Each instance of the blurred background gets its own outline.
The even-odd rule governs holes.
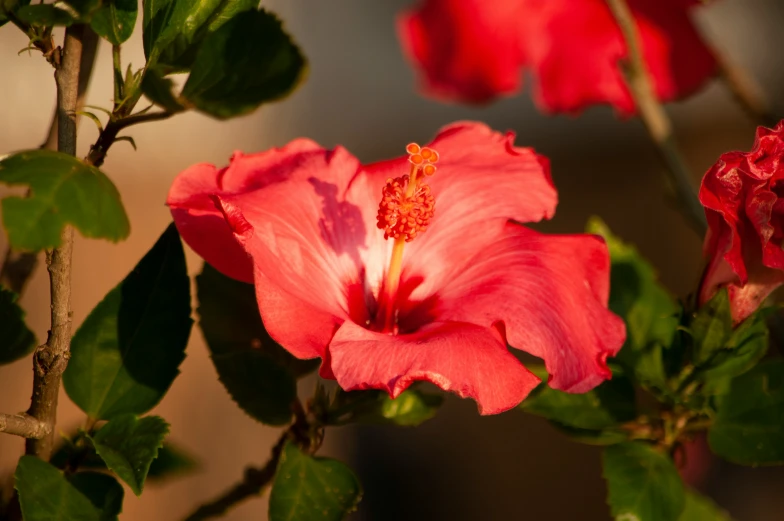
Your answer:
[[[661,166],[639,120],[620,121],[609,108],[594,108],[578,117],[548,117],[537,112],[527,93],[480,109],[446,105],[420,97],[412,70],[404,60],[395,34],[394,19],[412,0],[365,1],[281,0],[262,2],[278,14],[310,60],[309,78],[291,97],[244,118],[223,123],[195,114],[179,115],[167,121],[132,128],[139,152],[122,142],[114,145],[103,168],[118,186],[133,226],[130,239],[117,245],[78,238],[75,246],[73,315],[76,328],[100,299],[134,266],[172,219],[163,201],[175,175],[194,162],[226,163],[233,150],[260,151],[304,135],[330,147],[341,143],[365,162],[401,155],[406,142],[427,142],[440,126],[461,119],[483,120],[498,130],[515,129],[518,145],[531,146],[550,158],[561,201],[555,219],[538,227],[547,232],[580,232],[590,214],[601,215],[615,233],[632,242],[657,266],[665,284],[679,296],[693,291],[702,269],[701,243],[663,196]],[[355,521],[536,519],[592,521],[609,519],[598,449],[572,443],[541,420],[515,411],[492,417],[478,417],[474,403],[450,396],[436,418],[416,429],[352,427],[330,430],[323,453],[349,461],[362,481],[366,492]],[[156,411],[172,424],[171,439],[200,459],[197,472],[147,489],[140,500],[127,490],[123,520],[177,520],[240,479],[245,465],[265,463],[279,430],[257,424],[236,407],[217,379],[198,327],[194,327],[182,373]],[[784,46],[784,4],[779,0],[722,0],[698,10],[698,22],[708,40],[746,68],[761,87],[778,114],[784,114],[784,66],[780,51]],[[53,69],[36,53],[17,53],[28,45],[25,36],[11,25],[0,28],[0,154],[38,146],[45,138],[54,106]],[[695,97],[668,107],[696,182],[722,152],[751,147],[755,124],[739,109],[722,83],[715,81]],[[784,472],[774,469],[746,469],[715,461],[699,485],[739,521],[782,521]],[[28,408],[32,377],[30,359],[0,367],[0,412],[18,412]],[[31,328],[44,340],[48,326],[48,279],[40,266],[21,300]],[[87,104],[109,106],[111,102],[111,50],[100,46]],[[0,435],[0,479],[8,479],[23,448],[22,439]],[[245,503],[225,518],[231,520],[266,520],[266,498]],[[62,392],[57,429],[68,433],[84,420]],[[140,23],[134,36],[123,48],[123,60],[143,65]],[[81,121],[80,156],[85,154],[98,132],[89,120]],[[201,261],[189,250],[189,270],[194,274],[201,270]],[[301,383],[301,394],[312,394],[313,379]]]

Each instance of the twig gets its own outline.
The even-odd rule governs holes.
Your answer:
[[[261,468],[247,468],[243,480],[217,498],[202,505],[183,521],[200,521],[221,516],[238,503],[246,499],[259,495],[262,491],[274,478],[283,448],[289,436],[289,429],[282,435],[272,450],[271,459]]]
[[[50,276],[51,308],[51,327],[46,343],[38,348],[33,357],[34,372],[33,393],[28,414],[47,425],[51,431],[39,440],[27,440],[25,452],[48,461],[52,453],[54,427],[56,423],[57,403],[61,377],[70,356],[71,324],[71,266],[73,242],[73,229],[67,225],[61,235],[61,246],[47,253],[47,263]],[[75,110],[77,105],[83,35],[86,29],[84,25],[74,25],[66,29],[62,60],[55,72],[58,107],[58,151],[75,156],[77,142]]]
[[[714,53],[719,64],[720,74],[731,93],[738,103],[754,121],[771,128],[775,127],[778,123],[780,118],[776,117],[762,94],[759,87],[746,73],[741,67],[735,64],[725,54],[715,51]]]
[[[49,434],[50,430],[49,426],[28,415],[23,413],[14,415],[0,413],[0,431],[5,433],[32,439],[40,439]]]
[[[633,16],[625,0],[606,0],[622,32],[628,51],[628,60],[622,64],[628,85],[635,103],[652,139],[657,146],[667,167],[668,176],[673,187],[682,212],[694,229],[701,235],[705,234],[707,226],[704,210],[697,197],[691,181],[691,174],[677,146],[670,121],[654,92],[642,53],[640,41]]]
[[[38,257],[37,253],[17,251],[8,247],[0,272],[0,283],[20,295],[36,266]],[[83,47],[79,72],[79,86],[77,96],[77,109],[83,108],[85,96],[94,65],[99,38],[93,30],[87,27],[83,35],[82,42]],[[40,148],[48,150],[57,150],[57,128],[58,113],[55,109],[46,139]]]
[[[43,35],[36,34],[36,29],[31,26],[14,15],[13,12],[8,11],[4,13],[10,21],[26,34],[30,39],[30,43],[36,48],[41,51],[48,62],[56,69],[58,68],[60,59],[60,54],[54,44],[54,40],[50,30],[45,31]]]
[[[94,145],[92,145],[89,153],[85,159],[85,162],[98,167],[102,165],[109,149],[116,139],[119,132],[125,128],[137,124],[147,122],[167,119],[173,115],[169,112],[164,111],[133,115],[110,121],[100,134]]]

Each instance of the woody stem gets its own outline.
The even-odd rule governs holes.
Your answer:
[[[658,148],[666,167],[666,171],[683,215],[699,235],[703,236],[708,228],[703,210],[693,187],[690,172],[676,142],[671,122],[656,96],[642,52],[641,42],[634,19],[626,0],[605,0],[621,30],[628,50],[628,60],[620,64],[626,77],[626,82],[642,119],[647,128],[651,138]]]

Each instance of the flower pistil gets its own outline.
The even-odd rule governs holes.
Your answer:
[[[438,153],[430,148],[411,143],[406,148],[410,165],[410,174],[399,177],[387,179],[386,183],[382,190],[382,196],[377,216],[378,228],[384,230],[384,239],[394,239],[394,244],[380,303],[380,308],[377,317],[381,330],[392,334],[397,333],[397,317],[394,303],[399,285],[402,268],[404,244],[411,241],[419,234],[424,232],[434,216],[435,200],[429,185],[424,181],[436,172],[435,164],[438,160]]]

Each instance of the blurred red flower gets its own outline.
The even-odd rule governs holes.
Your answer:
[[[723,154],[703,178],[699,198],[705,208],[709,228],[704,247],[705,254],[710,260],[701,288],[700,299],[702,303],[711,298],[719,287],[728,286],[734,321],[738,323],[754,312],[768,295],[784,281],[784,165],[784,120],[773,129],[758,127],[752,151],[748,152],[731,152]]]
[[[634,113],[635,107],[618,64],[628,53],[621,32],[604,0],[422,0],[417,8],[403,14],[398,21],[398,30],[405,52],[420,70],[425,92],[438,98],[467,102],[487,102],[499,96],[514,94],[520,90],[522,69],[530,69],[533,75],[535,99],[541,110],[548,112],[577,112],[592,104],[610,104],[625,116]],[[629,6],[635,17],[644,55],[656,94],[663,102],[693,94],[716,70],[716,61],[690,20],[690,11],[698,0],[629,0]]]
[[[625,339],[623,320],[608,311],[609,257],[602,239],[591,235],[543,235],[511,221],[530,222],[553,216],[557,198],[546,160],[529,149],[514,147],[512,134],[503,135],[477,123],[457,123],[442,130],[423,153],[440,160],[437,174],[431,166],[411,167],[410,156],[363,166],[346,149],[325,150],[309,140],[299,139],[282,148],[251,155],[236,153],[228,167],[219,169],[207,164],[194,165],[176,177],[167,202],[183,239],[208,262],[226,275],[255,284],[260,313],[270,335],[298,358],[322,357],[321,376],[336,379],[343,389],[382,389],[396,397],[414,381],[427,380],[446,390],[475,399],[482,414],[498,413],[517,405],[540,381],[509,352],[507,342],[545,360],[553,388],[583,393],[611,376],[605,360],[616,353]],[[406,244],[397,288],[385,290],[394,240],[386,241],[384,235],[417,238]],[[425,174],[430,185],[418,184],[418,199],[396,201],[408,170]],[[391,304],[392,325],[383,319],[381,309]],[[403,224],[396,209],[418,217]]]

